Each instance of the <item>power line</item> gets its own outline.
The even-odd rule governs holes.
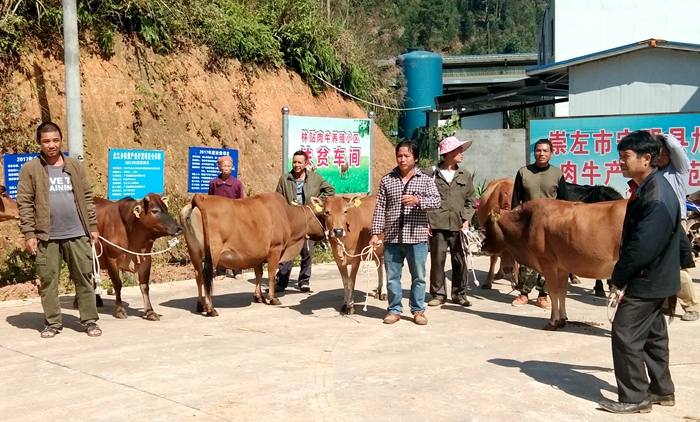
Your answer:
[[[427,109],[432,109],[432,106],[426,106],[410,108],[397,108],[386,106],[379,104],[373,103],[355,96],[337,87],[317,75],[313,75],[320,80],[325,84],[346,95],[354,99],[373,106],[386,109],[398,111],[407,111]]]

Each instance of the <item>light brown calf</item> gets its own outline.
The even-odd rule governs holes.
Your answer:
[[[505,178],[490,181],[481,197],[479,206],[477,210],[477,217],[479,225],[482,229],[490,212],[498,208],[502,210],[510,210],[514,185],[513,179]],[[513,278],[512,285],[517,285],[518,281],[518,264],[514,259],[511,253],[506,250],[490,255],[490,266],[486,282],[482,285],[481,289],[490,289],[494,279],[501,279],[505,277],[505,272],[511,273]],[[500,267],[497,273],[495,271],[496,265],[500,258]]]

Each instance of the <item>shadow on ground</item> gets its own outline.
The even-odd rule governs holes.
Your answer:
[[[450,306],[445,308],[455,311],[467,313],[484,318],[505,323],[535,330],[541,330],[549,323],[549,314],[545,317],[536,317],[521,315],[506,314],[482,311],[478,311],[471,308],[467,308],[459,306]],[[611,333],[606,329],[601,328],[595,323],[591,323],[572,320],[567,322],[566,327],[557,329],[560,331],[597,336],[604,337],[609,337]]]
[[[39,332],[44,329],[44,314],[37,312],[23,312],[19,314],[8,316],[5,320],[11,325],[20,329],[27,329]],[[62,321],[64,329],[74,330],[78,332],[85,332],[85,328],[80,323],[79,318],[73,315],[62,313]]]
[[[543,384],[549,385],[570,395],[590,401],[597,402],[604,398],[600,391],[606,391],[616,394],[618,389],[588,372],[612,372],[611,368],[565,364],[561,363],[538,361],[528,361],[520,362],[516,360],[495,358],[487,361],[503,367],[518,368],[520,372]]]

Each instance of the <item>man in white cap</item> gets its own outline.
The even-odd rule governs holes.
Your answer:
[[[515,179],[512,200],[512,209],[532,199],[541,198],[553,198],[563,200],[568,200],[566,184],[563,174],[558,167],[550,165],[549,162],[552,157],[552,143],[547,139],[540,139],[535,143],[534,148],[535,163],[520,168]],[[543,308],[551,308],[548,298],[548,292],[544,283],[544,278],[528,267],[521,265],[519,273],[519,284],[515,287],[521,294],[512,302],[512,306],[522,306],[528,303],[528,295],[536,285],[539,292],[536,305]]]
[[[438,165],[433,167],[431,174],[441,197],[441,208],[428,210],[429,230],[430,237],[429,241],[431,260],[430,283],[430,292],[432,299],[428,302],[428,306],[439,306],[445,303],[447,299],[444,270],[447,250],[450,250],[452,269],[451,302],[465,306],[472,305],[467,298],[467,264],[462,247],[460,231],[468,229],[476,208],[476,198],[471,174],[464,168],[459,166],[463,159],[464,151],[471,146],[472,141],[462,141],[451,135],[440,142],[439,153],[443,159]]]

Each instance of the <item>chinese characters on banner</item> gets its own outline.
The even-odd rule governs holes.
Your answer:
[[[137,199],[143,198],[149,193],[164,194],[164,152],[160,150],[133,150],[109,149],[109,171],[108,196],[110,200],[117,200],[128,196]]]
[[[369,119],[345,119],[295,116],[289,116],[289,130],[286,138],[288,143],[287,147],[288,155],[284,160],[284,171],[290,171],[293,153],[300,150],[306,153],[315,171],[322,175],[335,189],[337,193],[366,193],[370,191],[371,183],[371,165],[370,161],[371,143],[371,127]]]
[[[560,168],[568,182],[587,185],[609,185],[623,193],[627,188],[627,179],[622,176],[618,158],[617,144],[626,135],[636,130],[646,130],[655,135],[669,132],[679,140],[685,149],[691,163],[691,169],[688,182],[688,191],[691,192],[700,188],[700,114],[663,114],[661,115],[637,115],[598,117],[579,117],[530,120],[529,137],[531,157],[536,140],[544,138],[549,139],[553,147],[553,156],[550,163]]]
[[[189,147],[188,193],[208,193],[209,186],[209,182],[213,179],[219,176],[218,161],[219,157],[228,155],[233,159],[233,169],[231,173],[232,177],[238,177],[238,150],[234,149],[211,148],[197,147]]]

